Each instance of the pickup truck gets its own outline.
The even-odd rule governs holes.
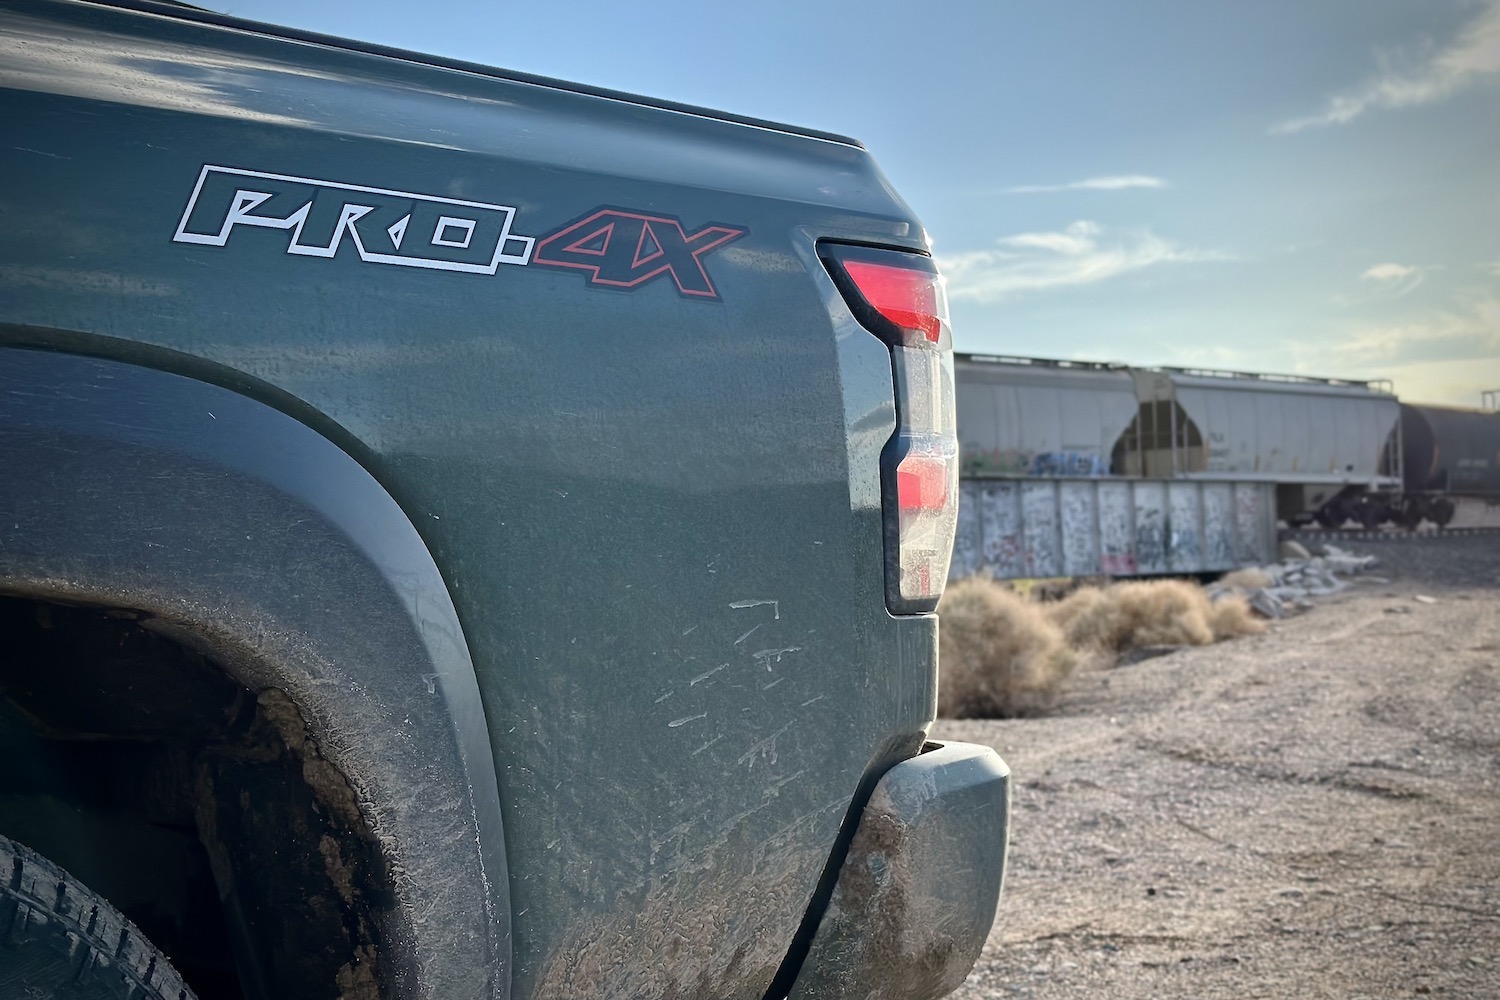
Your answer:
[[[0,996],[184,1000],[936,998],[962,982],[992,926],[1006,852],[1008,772],[991,749],[927,739],[935,712],[937,616],[957,514],[951,347],[946,302],[924,231],[860,145],[848,138],[142,1],[2,0],[0,31]]]

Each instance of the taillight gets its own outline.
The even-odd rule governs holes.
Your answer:
[[[898,429],[882,453],[882,481],[886,544],[886,592],[888,608],[894,613],[918,613],[934,610],[945,586],[956,528],[958,487],[958,448],[955,421],[951,335],[944,284],[931,258],[914,253],[823,242],[819,253],[856,318],[891,347]]]

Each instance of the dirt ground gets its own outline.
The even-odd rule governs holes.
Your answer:
[[[1006,721],[939,721],[935,736],[990,744],[1009,762],[1013,773],[1013,834],[1006,888],[985,952],[957,1000],[1004,998],[1374,998],[1438,995],[1459,998],[1500,998],[1500,537],[1349,543],[1345,547],[1383,562],[1343,594],[1318,599],[1315,608],[1256,636],[1078,676],[1049,717]]]

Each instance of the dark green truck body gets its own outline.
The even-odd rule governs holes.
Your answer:
[[[307,761],[332,767],[372,859],[340,904],[370,922],[335,981],[298,983],[311,996],[754,998],[797,990],[806,996],[879,995],[868,983],[899,981],[902,997],[945,991],[968,970],[992,917],[1004,847],[1004,770],[992,755],[926,744],[936,694],[936,616],[886,610],[880,452],[896,427],[890,349],[856,322],[817,256],[820,239],[926,252],[924,232],[861,147],[846,140],[159,8],[17,1],[0,15],[0,590],[18,599],[120,611],[149,631],[195,651],[251,693],[279,692],[305,726],[301,776],[327,800]],[[223,842],[210,850],[245,996],[286,989],[242,966],[267,958],[253,928],[280,866],[262,852],[253,871]],[[911,842],[860,844],[861,814],[886,773],[923,803],[886,819]],[[903,953],[899,941],[918,920],[954,926]],[[841,866],[875,864],[874,888],[840,886]],[[966,816],[938,807],[951,784]],[[958,761],[918,773],[923,758]]]

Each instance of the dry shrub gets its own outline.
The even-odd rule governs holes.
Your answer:
[[[1116,655],[1144,647],[1206,645],[1219,640],[1262,632],[1267,626],[1255,617],[1245,596],[1227,593],[1214,602],[1203,588],[1189,582],[1166,580],[1082,587],[1058,602],[1039,604],[988,578],[972,577],[949,585],[941,602],[939,640],[940,671],[939,714],[950,718],[1019,716],[1049,708],[1069,675],[1084,658],[1096,657],[1112,664]]]
[[[1245,596],[1238,594],[1223,595],[1211,602],[1209,622],[1216,640],[1220,640],[1264,632],[1267,627],[1266,623],[1256,616]]]
[[[1045,613],[1062,630],[1069,645],[1078,649],[1104,649],[1107,644],[1090,641],[1092,637],[1111,629],[1107,627],[1116,610],[1116,601],[1112,594],[1107,595],[1105,587],[1091,586],[1075,590],[1059,601],[1044,606]]]
[[[939,712],[944,717],[1006,717],[1026,714],[1050,706],[1078,659],[1065,643],[1062,632],[1037,605],[1018,596],[1005,586],[983,577],[972,577],[949,585],[940,605],[939,652],[940,671]]]
[[[1231,572],[1223,576],[1218,582],[1223,586],[1244,591],[1252,591],[1270,587],[1274,585],[1274,581],[1270,575],[1262,569],[1256,568],[1243,568]]]
[[[1054,606],[1049,613],[1063,628],[1069,644],[1078,649],[1092,649],[1117,653],[1134,648],[1149,646],[1205,645],[1214,642],[1213,609],[1204,591],[1196,585],[1177,580],[1120,583],[1100,590],[1081,590]]]

